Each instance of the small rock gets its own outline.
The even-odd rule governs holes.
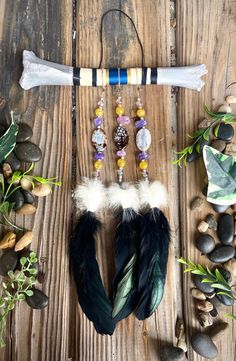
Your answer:
[[[0,249],[13,248],[15,246],[16,240],[16,234],[10,231],[11,232],[7,232],[4,236],[0,242]]]
[[[187,158],[187,162],[189,163],[199,158],[200,157],[201,157],[204,146],[209,144],[209,141],[202,140],[200,144],[200,153],[198,152],[197,151],[195,147],[194,148],[192,153],[190,154],[188,154]]]
[[[214,209],[214,211],[218,213],[222,213],[226,211],[231,206],[225,205],[211,204],[213,209]]]
[[[234,221],[233,216],[225,213],[223,213],[220,217],[218,224],[217,233],[221,243],[225,245],[231,244],[233,242],[234,236]]]
[[[32,129],[26,124],[24,123],[20,123],[18,132],[16,142],[24,142],[28,140],[32,137],[33,133]]]
[[[215,232],[217,229],[217,221],[214,215],[212,214],[208,214],[206,218],[206,222],[208,223],[209,229],[213,229]]]
[[[37,276],[37,281],[41,284],[45,282],[46,278],[46,276],[44,272],[40,271]]]
[[[212,317],[214,318],[218,316],[218,312],[216,308],[214,307],[213,306],[213,310],[209,312]]]
[[[205,294],[198,289],[197,288],[193,288],[191,291],[192,296],[196,299],[204,301],[205,299],[206,301],[206,297]]]
[[[222,304],[229,307],[233,306],[234,302],[234,299],[226,295],[222,294],[220,294],[216,295],[216,296]]]
[[[5,276],[7,276],[9,271],[12,270],[14,271],[17,265],[18,261],[18,254],[13,249],[9,249],[11,250],[7,250],[5,253],[4,252],[0,258],[0,275]]]
[[[39,184],[37,185],[36,185],[32,191],[32,194],[35,196],[39,197],[43,197],[49,195],[52,191],[51,186],[48,184]]]
[[[160,360],[163,361],[184,361],[185,359],[185,354],[183,350],[181,348],[173,346],[163,346],[160,351]]]
[[[211,144],[211,147],[219,151],[219,152],[223,152],[226,146],[226,142],[222,140],[218,139],[214,140],[213,140]]]
[[[25,203],[21,208],[16,211],[17,214],[20,215],[31,215],[35,213],[36,211],[36,207],[31,204],[29,204]]]
[[[218,112],[225,113],[231,113],[232,111],[231,107],[229,105],[225,104],[221,105],[218,109]]]
[[[215,345],[211,339],[209,335],[203,333],[197,332],[193,334],[190,341],[193,348],[195,352],[202,356],[206,358],[212,359],[216,357],[218,355],[218,351]]]
[[[221,123],[219,127],[218,132],[217,138],[223,140],[227,142],[231,141],[234,135],[234,129],[231,124],[229,124]]]
[[[231,260],[224,264],[224,268],[228,271],[230,272],[233,277],[236,277],[236,260],[234,259]]]
[[[4,97],[0,97],[0,110],[4,108],[6,104],[6,99]]]
[[[225,99],[228,104],[235,104],[236,102],[236,97],[231,95],[228,95]]]
[[[213,310],[214,307],[213,306],[211,302],[207,301],[201,301],[199,300],[195,302],[195,305],[198,310],[208,313]]]
[[[33,239],[33,233],[30,231],[29,231],[25,233],[18,241],[15,246],[15,251],[19,251],[21,250],[31,243]]]
[[[31,290],[34,292],[33,296],[26,296],[26,301],[29,306],[34,309],[42,309],[46,307],[47,307],[48,303],[48,297],[40,290],[35,288]]]
[[[225,337],[225,331],[229,328],[229,324],[226,322],[221,322],[214,324],[214,326],[209,329],[208,332],[209,335],[214,342],[220,340],[224,335]]]
[[[187,352],[186,336],[185,332],[185,328],[184,321],[180,319],[178,319],[176,325],[176,332],[177,342],[176,346],[180,348],[185,352]]]
[[[207,293],[206,295],[207,299],[211,299],[215,296],[215,292],[210,292],[212,293]]]
[[[33,195],[27,190],[21,189],[21,191],[24,197],[24,203],[27,204],[33,204],[35,200]]]
[[[199,208],[203,205],[204,201],[204,199],[200,197],[197,197],[193,199],[190,206],[191,210],[195,210]]]
[[[220,246],[216,248],[208,255],[208,256],[211,261],[217,263],[224,263],[228,261],[233,258],[234,258],[235,250],[232,246]]]
[[[25,142],[23,143],[17,143],[15,147],[15,153],[17,157],[19,160],[27,163],[38,162],[42,157],[42,153],[39,147],[33,143],[29,142]]]
[[[200,311],[198,312],[197,313],[197,317],[199,322],[201,326],[205,328],[212,325],[213,324],[213,320],[210,314],[211,313],[208,313]]]
[[[31,190],[32,188],[32,182],[27,176],[27,175],[23,177],[20,181],[20,182],[22,189],[27,190]]]
[[[215,242],[214,238],[209,235],[200,235],[202,236],[198,237],[195,243],[196,246],[199,251],[205,254],[207,254],[213,251],[215,247]]]
[[[193,282],[196,288],[197,288],[203,292],[206,293],[210,293],[214,292],[214,288],[208,283],[204,283],[200,282],[202,281],[204,277],[201,277],[203,276],[193,274],[192,277]]]
[[[209,119],[204,119],[198,124],[198,128],[200,129],[204,128],[208,128],[212,123],[213,121]]]
[[[15,171],[19,169],[20,169],[21,165],[21,163],[17,158],[14,153],[13,151],[12,154],[11,152],[5,160],[5,163],[9,163],[13,171]]]
[[[8,200],[10,203],[14,203],[13,210],[17,210],[22,207],[24,203],[24,199],[23,195],[19,189],[18,189],[12,193],[8,198]]]
[[[210,298],[210,302],[214,305],[214,307],[218,310],[221,308],[222,304],[219,299],[218,299],[216,295],[211,299]]]
[[[227,145],[225,149],[224,154],[231,156],[236,156],[236,144],[234,143],[231,143],[227,144]]]
[[[207,222],[203,221],[201,221],[198,226],[197,228],[200,233],[204,233],[208,230],[209,226]]]
[[[2,167],[3,175],[5,179],[9,179],[10,178],[12,174],[12,170],[10,164],[8,163],[4,163]]]

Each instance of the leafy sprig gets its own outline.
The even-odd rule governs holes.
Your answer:
[[[193,139],[192,144],[179,151],[175,153],[180,156],[172,163],[181,167],[183,163],[186,167],[187,163],[188,156],[192,154],[195,149],[199,155],[201,152],[201,145],[203,141],[209,141],[212,128],[215,126],[214,133],[215,137],[219,136],[218,135],[219,127],[221,122],[224,122],[226,124],[231,124],[236,122],[236,114],[230,113],[213,112],[209,110],[207,106],[204,106],[204,109],[207,114],[212,120],[211,124],[207,127],[196,131],[188,136]]]
[[[182,257],[177,261],[180,263],[186,266],[184,273],[190,272],[190,273],[202,276],[203,278],[201,282],[204,283],[209,283],[212,287],[216,289],[216,294],[221,295],[225,295],[233,299],[236,299],[236,296],[231,287],[220,272],[218,268],[217,268],[213,271],[210,270],[208,266],[203,266],[200,264],[195,264],[191,261],[187,261]]]
[[[8,280],[2,283],[2,293],[0,299],[0,347],[5,347],[4,336],[3,338],[6,323],[6,319],[9,314],[15,307],[18,302],[25,300],[26,296],[30,297],[34,294],[32,289],[36,283],[36,277],[37,271],[34,266],[37,261],[38,261],[35,253],[31,252],[29,256],[20,258],[20,262],[21,268],[15,271],[8,271]]]

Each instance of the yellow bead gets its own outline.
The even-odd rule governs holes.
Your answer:
[[[104,112],[103,113],[103,109],[99,108],[96,108],[95,110],[95,114],[98,118],[99,117],[103,116]]]
[[[124,113],[124,108],[121,106],[117,106],[115,110],[115,111],[118,116],[122,116]]]
[[[142,170],[146,170],[148,167],[148,162],[146,160],[142,160],[139,164],[140,169]]]
[[[142,107],[141,109],[138,109],[136,113],[139,118],[143,118],[145,115],[145,111]]]
[[[125,159],[120,158],[119,160],[118,158],[117,164],[119,168],[121,168],[125,167],[126,163]]]
[[[103,167],[103,162],[100,160],[98,160],[94,162],[94,166],[96,170],[101,170]]]

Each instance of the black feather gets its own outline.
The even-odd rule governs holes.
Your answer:
[[[137,251],[138,229],[138,214],[131,208],[129,209],[124,209],[118,214],[119,224],[116,231],[115,240],[115,274],[112,287],[113,291],[113,297],[114,307],[113,314],[115,320],[118,321],[123,319],[133,312],[137,304],[137,282],[136,278],[137,274]],[[129,272],[129,282],[126,281],[126,278],[127,272]],[[122,308],[118,306],[120,301],[124,303]],[[116,314],[117,306],[122,309]],[[119,292],[122,284],[123,292]],[[127,286],[124,284],[127,283]]]
[[[154,312],[160,303],[163,297],[166,273],[168,259],[169,237],[170,239],[169,225],[167,219],[160,209],[156,208],[151,208],[140,220],[140,256],[139,261],[138,282],[139,302],[135,312],[137,318],[143,320],[149,317]]]
[[[115,322],[112,318],[112,304],[106,294],[102,281],[96,257],[95,242],[95,236],[101,225],[95,214],[91,212],[85,212],[80,218],[73,238],[71,239],[70,248],[70,259],[77,290],[79,302],[84,313],[85,313],[89,320],[93,322],[97,332],[101,334],[112,334],[115,328]]]

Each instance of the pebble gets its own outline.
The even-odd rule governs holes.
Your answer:
[[[213,310],[209,312],[212,317],[214,318],[218,316],[218,312],[216,308],[214,307],[213,306]]]
[[[231,113],[232,111],[231,107],[229,105],[225,104],[221,105],[218,109],[218,112],[227,113]]]
[[[25,233],[18,241],[15,246],[15,251],[19,251],[23,249],[31,243],[33,239],[33,233],[30,231],[29,231]]]
[[[9,179],[11,177],[12,173],[12,171],[11,167],[9,163],[4,163],[2,166],[3,175],[5,179]]]
[[[197,228],[200,233],[204,233],[208,230],[209,226],[207,222],[203,221],[201,221],[198,226]]]
[[[229,324],[226,322],[219,322],[215,324],[214,325],[214,326],[209,329],[208,332],[209,336],[211,337],[212,341],[217,341],[221,339],[225,334],[225,331],[229,328]]]
[[[213,306],[211,302],[204,300],[206,301],[201,301],[199,300],[195,302],[195,305],[198,310],[202,311],[207,313],[213,310],[214,307]]]
[[[225,205],[211,204],[214,211],[218,213],[222,213],[226,211],[231,206]]]
[[[231,143],[227,144],[227,145],[225,149],[224,154],[231,156],[236,156],[236,144],[234,143]]]
[[[4,252],[0,258],[0,275],[5,276],[7,276],[9,271],[15,269],[17,265],[18,261],[18,254],[13,249],[9,249],[11,250],[7,250],[5,253]]]
[[[18,159],[21,161],[28,163],[34,162],[38,162],[42,157],[42,153],[39,147],[36,145],[30,142],[26,142],[22,143],[17,143],[15,147],[15,153]]]
[[[218,355],[218,351],[217,348],[211,339],[209,335],[199,332],[197,332],[193,334],[190,341],[193,348],[195,352],[202,356],[206,358],[212,359],[216,357]]]
[[[24,202],[24,197],[22,193],[18,188],[13,194],[8,197],[8,201],[11,203],[14,203],[13,209],[16,210],[17,210],[23,206]]]
[[[4,236],[0,242],[0,249],[13,248],[15,246],[16,240],[16,235],[15,233],[10,231],[11,232],[7,232]]]
[[[24,197],[24,203],[27,204],[33,204],[35,200],[35,199],[31,192],[27,191],[29,190],[22,189],[21,191]]]
[[[213,320],[210,314],[211,313],[208,313],[200,311],[198,312],[197,313],[197,317],[199,322],[201,326],[205,328],[209,326],[213,325]]]
[[[46,307],[47,307],[48,303],[48,298],[41,290],[34,288],[32,291],[34,292],[33,296],[26,296],[26,301],[29,306],[34,309],[42,309]]]
[[[236,97],[231,95],[228,95],[225,99],[227,103],[231,104],[235,104],[236,102]]]
[[[16,142],[24,142],[28,140],[32,137],[33,133],[32,129],[26,124],[24,123],[20,123],[18,132]]]
[[[226,142],[222,140],[218,139],[214,140],[213,140],[211,144],[211,147],[219,151],[219,152],[223,152],[226,146]]]
[[[203,140],[202,140],[200,144],[200,152],[199,154],[194,146],[194,148],[192,153],[187,155],[187,162],[189,163],[197,159],[202,156],[201,155],[203,150],[203,148],[204,146],[209,144],[209,141]]]
[[[224,264],[224,268],[228,271],[230,272],[233,277],[236,277],[236,260],[234,259],[231,260]]]
[[[214,215],[212,214],[208,214],[206,218],[206,222],[208,223],[209,229],[213,229],[215,232],[217,229],[217,221]]]
[[[217,138],[229,142],[227,141],[231,141],[234,135],[234,129],[231,124],[229,124],[221,123],[219,127],[218,132]]]
[[[228,261],[234,257],[235,251],[234,247],[228,245],[226,246],[220,246],[215,248],[208,256],[210,260],[211,261],[217,263],[224,263]]]
[[[196,288],[197,288],[203,292],[206,293],[210,293],[214,292],[214,288],[208,283],[202,283],[201,280],[205,277],[201,277],[203,276],[193,274],[192,277],[193,282]]]
[[[160,353],[160,360],[163,361],[184,361],[185,359],[185,354],[183,350],[181,348],[173,346],[165,346],[161,348]]]
[[[218,223],[217,233],[221,243],[225,245],[231,244],[233,242],[234,236],[234,221],[233,216],[225,213],[220,216]]]
[[[197,239],[195,243],[196,246],[198,250],[204,254],[206,254],[210,253],[214,250],[215,246],[215,242],[214,238],[209,235],[205,234],[207,235],[202,235],[199,237]]]
[[[35,213],[36,211],[36,207],[31,204],[29,204],[25,203],[21,208],[16,211],[17,214],[20,215],[31,215]]]
[[[43,197],[49,195],[52,191],[51,186],[48,184],[39,184],[37,185],[36,185],[32,191],[32,194],[35,196],[39,197]]]
[[[31,190],[32,188],[32,183],[30,179],[26,176],[24,176],[20,181],[21,187],[25,190]]]
[[[228,307],[233,306],[234,302],[234,299],[230,297],[226,296],[228,295],[219,294],[216,296],[223,305],[228,306]]]
[[[199,208],[203,205],[204,201],[204,199],[200,197],[195,197],[192,201],[190,207],[191,210],[195,210]]]
[[[214,305],[214,307],[218,310],[221,308],[222,304],[219,299],[218,299],[216,295],[209,301]]]
[[[194,298],[200,300],[204,301],[205,299],[206,301],[206,297],[204,293],[198,289],[196,288],[192,288],[191,293]]]
[[[5,160],[5,163],[9,163],[12,169],[12,171],[16,171],[16,170],[20,169],[21,165],[21,163],[15,155],[13,151],[12,154],[11,152]]]
[[[198,128],[200,129],[204,128],[208,128],[212,123],[213,121],[209,119],[204,119],[198,124]]]

